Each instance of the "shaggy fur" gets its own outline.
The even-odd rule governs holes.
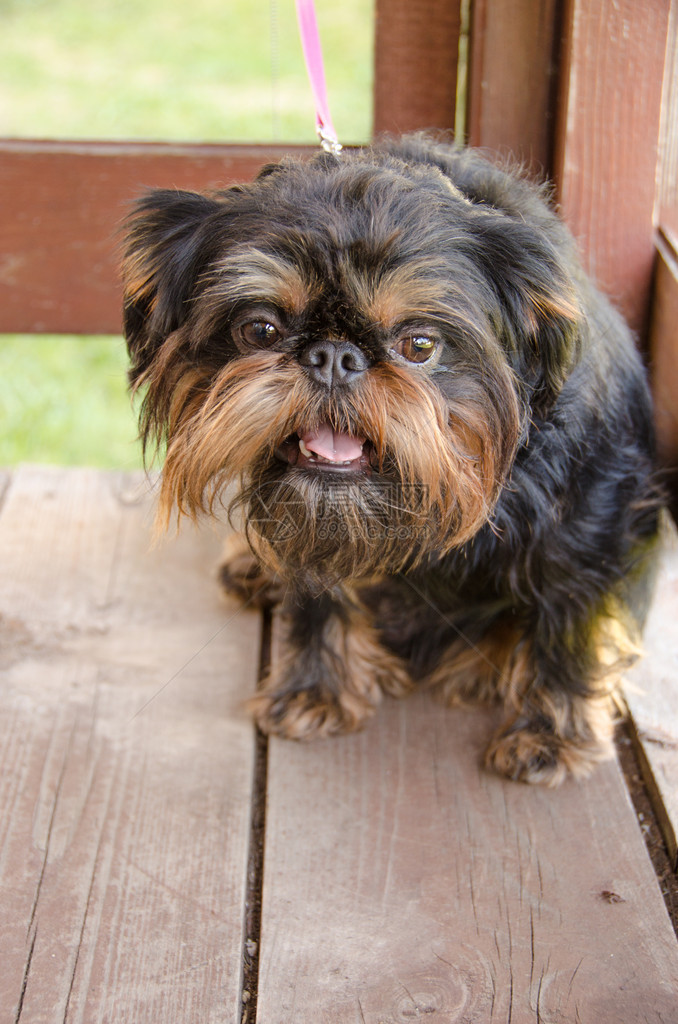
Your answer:
[[[511,778],[556,785],[567,774],[582,775],[611,751],[612,723],[620,673],[636,653],[659,504],[653,479],[651,409],[643,370],[627,326],[581,272],[572,239],[538,189],[471,152],[413,137],[369,149],[266,167],[254,182],[209,195],[155,190],[140,201],[128,225],[124,265],[126,334],[132,359],[131,384],[140,394],[143,443],[165,452],[159,515],[216,513],[231,483],[238,483],[231,511],[241,514],[251,555],[236,541],[221,573],[229,590],[264,602],[286,590],[287,650],[251,705],[261,728],[299,739],[357,728],[373,712],[383,691],[402,695],[416,685],[431,685],[448,703],[500,700],[506,720],[490,744],[486,763]]]

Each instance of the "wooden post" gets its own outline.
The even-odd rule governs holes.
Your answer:
[[[668,31],[660,139],[660,163],[656,206],[658,224],[672,232],[674,238],[678,238],[678,0],[671,0],[671,6]]]
[[[473,0],[471,14],[467,104],[467,132],[469,144],[513,156],[535,171],[547,176],[551,173],[559,44],[559,5],[556,0]]]
[[[459,38],[461,25],[460,0],[376,0],[374,116],[374,134],[388,132],[397,134],[418,129],[455,129],[455,115]]]
[[[659,461],[667,472],[667,483],[671,490],[673,512],[678,512],[678,362],[676,355],[678,344],[677,332],[678,316],[678,240],[667,233],[660,236],[658,244],[658,258],[654,286],[649,348],[651,364],[651,379],[655,403],[655,416]]]
[[[620,307],[633,327],[642,337],[647,324],[654,253],[654,206],[663,80],[670,0],[648,0],[641,4],[633,0],[566,0],[563,24],[564,43],[554,173],[563,214],[579,240],[587,258],[588,270]]]

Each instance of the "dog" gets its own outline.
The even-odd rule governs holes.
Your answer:
[[[140,430],[146,450],[164,451],[158,516],[216,514],[226,503],[243,528],[231,541],[220,575],[226,589],[262,606],[284,594],[285,647],[250,706],[262,731],[303,740],[359,729],[385,694],[404,696],[416,686],[431,686],[450,706],[499,701],[503,719],[486,752],[486,766],[511,779],[554,786],[568,776],[582,777],[612,752],[621,674],[636,655],[652,569],[661,497],[655,480],[651,407],[644,370],[628,326],[582,271],[572,237],[554,212],[546,189],[472,151],[419,135],[304,161],[289,158],[264,168],[254,181],[207,194],[155,189],[139,200],[126,225],[123,261],[125,333],[131,358],[130,387],[141,395]]]

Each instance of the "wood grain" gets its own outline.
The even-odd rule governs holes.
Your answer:
[[[399,133],[425,129],[454,130],[455,124],[457,74],[461,21],[460,0],[376,0],[375,23],[374,133]]]
[[[219,603],[207,580],[219,551],[217,535],[191,532],[148,551],[149,506],[137,476],[26,468],[10,478],[0,516],[0,665],[4,680],[0,698],[0,1018],[1,1024],[239,1022],[254,740],[240,701],[253,687],[259,640],[259,617]],[[258,1024],[403,1024],[419,1016],[446,1024],[534,1024],[534,1020],[637,1024],[670,1022],[678,996],[678,949],[618,768],[609,763],[587,783],[549,792],[504,782],[477,769],[493,720],[491,712],[452,713],[420,695],[400,703],[387,701],[364,734],[304,746],[271,740],[268,779]]]
[[[534,172],[549,177],[552,165],[559,41],[558,4],[553,0],[477,0],[472,5],[467,102],[467,131],[469,144],[486,148],[521,161]]]
[[[660,173],[658,178],[657,201],[657,220],[660,226],[668,229],[678,238],[678,2],[671,0],[666,50],[666,60],[660,138]]]
[[[663,0],[601,0],[595,4],[582,0],[566,0],[563,28],[565,43],[562,65],[554,173],[563,214],[582,246],[590,273],[619,305],[634,329],[643,334],[647,325],[654,252],[654,211],[665,52],[670,4]]]
[[[116,257],[120,225],[134,200],[148,187],[207,189],[251,179],[264,163],[280,159],[284,152],[302,154],[314,151],[314,147],[187,145],[152,143],[86,143],[0,141],[0,222],[3,226],[0,242],[0,332],[119,333],[121,326],[121,294]]]
[[[629,674],[626,698],[633,718],[633,725],[640,749],[642,765],[657,817],[662,828],[669,853],[678,869],[678,633],[675,628],[678,617],[678,536],[674,524],[666,517],[664,533],[663,555],[653,602],[646,626],[644,640],[645,656]]]
[[[667,474],[667,482],[671,492],[674,512],[678,510],[678,343],[676,328],[678,321],[678,236],[659,234],[649,344],[651,380],[654,401],[658,454],[659,460]]]
[[[491,713],[445,711],[422,694],[401,703],[387,701],[365,733],[304,746],[271,740],[258,1024],[310,1021],[319,1024],[404,1024],[418,1018],[449,1024],[532,1024],[536,1021],[656,1024],[674,1019],[678,998],[678,947],[617,765],[607,764],[586,784],[568,783],[555,793],[508,783],[478,770],[478,763],[493,723]]]
[[[138,478],[76,470],[23,469],[11,481],[0,519],[0,621],[3,680],[0,721],[0,1021],[15,1024],[96,1024],[123,1021],[145,1024],[238,1021],[240,1013],[240,967],[250,812],[253,734],[240,702],[255,684],[259,617],[223,607],[210,580],[219,547],[218,536],[190,532],[149,551],[149,504]]]

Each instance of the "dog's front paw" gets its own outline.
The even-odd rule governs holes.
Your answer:
[[[262,688],[249,703],[249,708],[262,732],[299,740],[351,732],[360,729],[373,714],[384,693],[394,696],[404,696],[413,686],[405,664],[381,645],[377,632],[364,612],[355,601],[336,593],[305,602],[291,602],[287,611],[281,618],[281,638],[277,655]]]
[[[608,716],[598,715],[601,725],[597,733],[587,730],[586,736],[558,733],[548,724],[536,724],[523,718],[503,727],[494,737],[486,753],[485,762],[487,767],[512,780],[552,787],[559,786],[568,776],[583,778],[589,775],[597,764],[614,756],[612,719]]]
[[[252,551],[244,535],[239,533],[230,534],[225,543],[221,561],[218,568],[218,580],[226,593],[251,606],[262,608],[268,608],[280,603],[284,596],[285,586],[280,577],[263,566]]]
[[[511,730],[505,733],[501,732],[494,737],[485,755],[486,767],[512,780],[555,787],[563,782],[568,772],[558,739],[528,728]]]
[[[345,691],[335,694],[330,688],[319,685],[298,687],[294,679],[286,678],[283,682],[274,678],[267,681],[264,689],[248,702],[249,709],[262,732],[297,740],[306,740],[355,731],[361,728],[373,713],[380,698],[378,690],[362,695]]]

